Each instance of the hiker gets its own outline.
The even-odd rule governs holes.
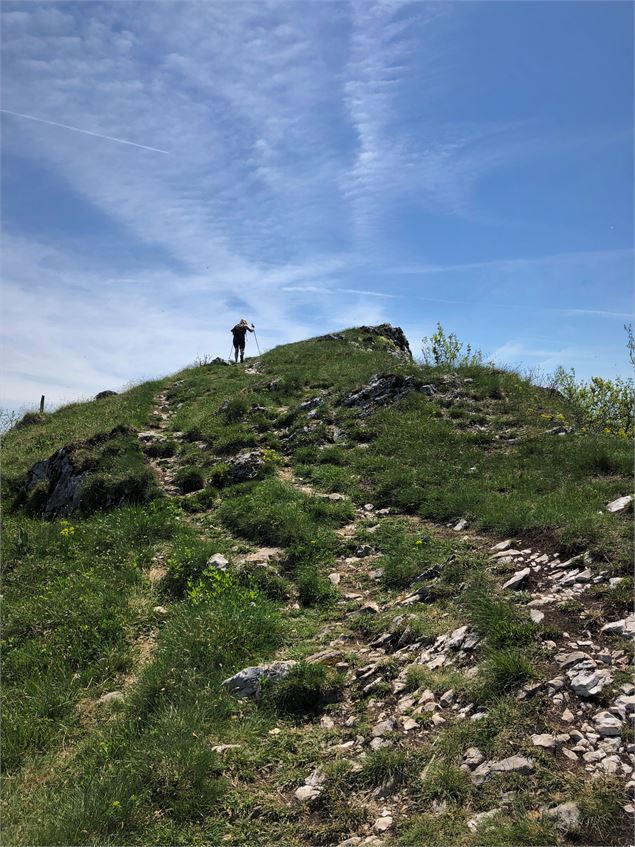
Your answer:
[[[255,328],[255,324],[249,325],[246,319],[243,318],[239,323],[232,328],[233,342],[235,361],[238,364],[238,357],[240,352],[240,362],[242,363],[244,359],[246,332],[254,332]]]

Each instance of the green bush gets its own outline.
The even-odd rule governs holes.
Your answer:
[[[304,662],[300,662],[294,666],[286,677],[266,689],[263,696],[263,702],[271,702],[278,711],[284,714],[314,714],[320,711],[327,702],[332,702],[338,697],[343,683],[338,679],[337,674],[323,665]]]
[[[504,649],[491,651],[479,667],[479,678],[480,687],[476,698],[483,702],[491,701],[505,694],[516,690],[524,683],[533,678],[535,674],[533,666],[522,649],[509,647]]]
[[[251,404],[248,398],[243,395],[238,395],[225,402],[222,407],[222,414],[225,420],[229,423],[233,423],[243,419],[249,410]]]
[[[190,493],[200,490],[205,487],[205,482],[203,474],[198,468],[191,466],[185,466],[178,470],[174,477],[174,482],[179,489],[183,494]]]
[[[553,387],[561,393],[570,404],[577,423],[582,428],[614,435],[625,438],[632,435],[635,412],[635,382],[631,379],[606,379],[599,377],[593,377],[588,381],[577,381],[574,369],[566,370],[560,366],[553,377]]]
[[[310,566],[305,566],[299,572],[297,578],[298,593],[300,602],[303,606],[309,607],[325,605],[333,602],[336,596],[336,591],[328,579],[317,572],[316,569]]]
[[[468,773],[448,763],[434,763],[430,765],[422,785],[422,797],[427,800],[433,800],[446,801],[452,803],[463,803],[471,793],[472,784]]]
[[[482,635],[486,637],[489,647],[496,648],[516,647],[520,645],[531,643],[536,637],[539,627],[509,603],[495,598],[487,590],[479,588],[468,592],[466,596],[466,604],[471,621]]]
[[[420,754],[410,751],[386,748],[382,748],[368,754],[366,758],[362,760],[362,768],[358,774],[358,782],[365,787],[375,787],[391,781],[395,788],[408,782],[413,779],[422,766],[422,758]]]
[[[471,345],[460,342],[454,333],[447,334],[441,324],[437,322],[437,330],[433,335],[423,337],[421,350],[423,361],[426,365],[443,368],[451,368],[479,366],[483,364],[483,353],[479,350],[472,350]]]

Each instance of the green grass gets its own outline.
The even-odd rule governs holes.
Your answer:
[[[546,672],[538,638],[546,635],[522,610],[523,595],[501,595],[502,576],[484,554],[488,539],[467,541],[438,524],[467,516],[470,530],[520,538],[525,546],[575,552],[589,548],[611,576],[628,574],[631,513],[599,514],[607,502],[632,487],[629,447],[621,438],[577,432],[559,439],[544,432],[569,411],[561,397],[532,386],[516,374],[480,366],[445,372],[394,358],[385,344],[371,348],[362,330],[349,330],[342,341],[316,339],[271,350],[259,359],[259,373],[217,365],[188,368],[170,380],[148,383],[103,401],[73,404],[4,435],[3,745],[5,841],[12,844],[331,844],[372,828],[368,798],[379,785],[403,791],[409,818],[396,821],[396,844],[555,844],[551,826],[528,813],[553,797],[578,798],[586,832],[597,842],[609,842],[623,802],[615,782],[574,778],[558,770],[556,760],[529,747],[531,733],[548,727],[549,704],[540,695],[517,701],[518,686]],[[483,704],[487,714],[479,721],[448,719],[442,727],[395,738],[396,746],[361,756],[336,747],[344,739],[367,734],[376,709],[393,709],[393,685],[404,665],[389,647],[377,670],[384,682],[365,698],[344,687],[345,707],[359,722],[342,732],[336,699],[343,677],[305,657],[333,646],[353,669],[367,661],[354,647],[387,631],[424,644],[466,622],[484,638],[473,657],[480,673],[472,680],[462,668],[412,668],[405,677],[408,689],[455,690],[461,702]],[[17,487],[34,462],[120,427],[148,428],[155,394],[166,388],[173,408],[163,446],[147,451],[157,457],[172,456],[182,492],[208,486],[170,501],[141,486],[138,504],[103,503],[108,486],[147,474],[143,455],[133,432],[82,449],[92,474],[91,509],[62,523],[27,515],[16,500]],[[340,405],[343,397],[380,372],[418,376],[438,389],[433,398],[412,394],[393,406],[364,415]],[[259,704],[231,699],[220,683],[240,668],[276,657],[301,660],[297,668]],[[494,777],[476,791],[459,764],[470,745],[492,758],[531,753],[539,764],[528,785],[510,775]],[[326,577],[340,556],[352,556],[361,543],[380,554],[343,569],[343,586],[363,586],[383,607],[377,615],[360,616]],[[245,484],[228,484],[228,459],[253,446],[274,449],[265,478]],[[597,616],[614,618],[628,608],[631,578],[613,588],[602,586],[588,592]],[[336,532],[355,517],[354,507],[368,502],[431,520],[369,514],[349,540]],[[432,566],[433,602],[403,608],[394,602]],[[308,806],[289,799],[315,767],[327,773],[322,795]],[[318,490],[348,494],[342,502],[304,494],[277,476],[282,462]],[[501,791],[515,792],[506,813],[471,834],[465,822],[478,811],[499,805]],[[284,548],[265,568],[244,556],[259,545]],[[112,689],[125,691],[123,704],[97,707],[95,700]],[[313,419],[297,409],[299,404],[319,394],[325,401]],[[211,572],[206,563],[215,552],[230,560],[227,573]],[[316,717],[324,709],[336,718],[336,729],[323,729]],[[160,563],[167,569],[161,581],[151,585],[146,575]],[[223,754],[211,749],[220,742],[239,745]],[[382,567],[382,581],[367,576]],[[432,802],[448,804],[432,814]]]

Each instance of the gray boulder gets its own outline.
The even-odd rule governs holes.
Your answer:
[[[234,458],[229,460],[229,476],[232,482],[236,483],[243,482],[259,478],[264,470],[264,462],[261,450],[253,450],[248,452],[242,453]]]
[[[99,400],[104,399],[111,396],[117,396],[118,392],[111,390],[104,390],[95,395],[95,400]]]
[[[612,682],[612,676],[609,671],[593,669],[578,671],[574,668],[567,672],[572,689],[578,696],[586,698],[591,697],[599,693],[604,687]]]
[[[576,831],[579,827],[581,819],[581,814],[578,806],[574,801],[569,801],[547,810],[543,811],[543,816],[548,818],[554,821],[555,826],[561,833],[565,834]]]
[[[221,683],[227,692],[238,699],[259,699],[261,691],[261,685],[264,680],[274,683],[286,677],[297,662],[291,660],[276,662],[266,665],[247,667]]]

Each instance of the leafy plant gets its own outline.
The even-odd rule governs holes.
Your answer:
[[[553,378],[553,387],[559,391],[571,405],[573,412],[580,427],[625,438],[632,434],[635,417],[635,383],[632,379],[592,377],[589,381],[576,380],[575,370],[558,367]]]
[[[468,367],[483,365],[483,353],[479,350],[473,350],[470,344],[464,345],[454,333],[446,333],[441,323],[437,323],[437,331],[430,336],[425,336],[422,340],[422,346],[421,350],[424,364],[431,366],[449,368]]]

